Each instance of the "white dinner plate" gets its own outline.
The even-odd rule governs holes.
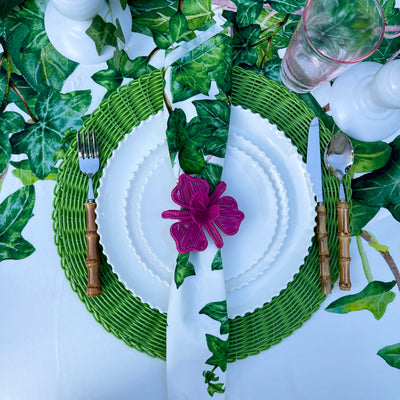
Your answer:
[[[225,243],[222,252],[227,294],[228,311],[230,318],[253,311],[279,294],[293,278],[307,255],[313,233],[315,213],[314,193],[305,165],[296,149],[281,131],[260,116],[240,107],[232,107],[229,136],[222,178],[227,184],[225,195],[234,196],[245,216],[238,233],[230,237],[222,234]],[[177,256],[175,244],[169,232],[171,221],[160,218],[162,211],[179,208],[171,199],[171,191],[176,184],[170,161],[165,135],[166,121],[163,112],[159,112],[135,128],[122,140],[105,167],[98,191],[97,208],[100,242],[111,266],[125,286],[144,302],[163,312],[167,312],[169,288]]]

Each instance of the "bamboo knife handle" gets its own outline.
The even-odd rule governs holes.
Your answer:
[[[351,236],[349,224],[349,204],[345,201],[341,201],[337,203],[338,219],[338,227],[339,249],[339,259],[340,273],[339,286],[341,290],[347,291],[351,289],[350,270],[350,238]]]
[[[319,255],[319,261],[320,269],[319,278],[321,286],[321,290],[322,294],[327,294],[331,293],[331,278],[329,266],[330,260],[330,255],[328,245],[328,236],[326,228],[326,220],[327,214],[325,205],[319,203],[316,208],[317,213],[316,220],[317,223],[316,228],[316,236],[318,241]]]
[[[87,256],[85,262],[88,272],[88,282],[86,292],[89,297],[97,296],[102,293],[100,278],[100,259],[98,251],[98,246],[99,236],[97,232],[96,215],[95,211],[96,207],[96,202],[84,204],[86,211],[86,234],[85,232],[87,247]]]

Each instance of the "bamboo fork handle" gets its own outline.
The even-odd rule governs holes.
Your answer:
[[[86,211],[86,234],[85,232],[87,247],[87,256],[85,262],[88,272],[88,282],[86,292],[89,297],[97,296],[102,293],[100,278],[100,259],[98,251],[98,246],[99,236],[97,232],[97,225],[95,221],[96,217],[95,208],[96,210],[96,202],[89,202],[84,204]]]
[[[345,201],[340,201],[337,203],[338,219],[338,227],[339,249],[339,259],[340,273],[339,286],[341,290],[345,290],[347,291],[351,289],[350,270],[350,238],[351,236],[349,224],[349,204]]]
[[[331,293],[331,278],[329,266],[330,260],[330,255],[328,245],[328,236],[326,228],[326,216],[327,218],[326,207],[321,203],[319,203],[316,208],[317,213],[316,222],[317,222],[316,229],[316,236],[318,241],[319,255],[319,261],[320,269],[319,278],[321,286],[321,290],[322,294],[327,294]]]

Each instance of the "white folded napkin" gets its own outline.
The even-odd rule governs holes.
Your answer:
[[[167,131],[168,145],[177,183],[171,195],[176,205],[176,210],[165,210],[162,217],[171,219],[171,246],[177,245],[177,262],[170,289],[167,323],[167,374],[168,396],[170,400],[191,399],[225,398],[229,326],[227,311],[224,273],[220,250],[225,235],[236,234],[244,215],[237,207],[235,200],[223,194],[226,185],[220,181],[229,127],[232,54],[231,39],[226,30],[217,24],[202,32],[196,32],[196,38],[186,42],[175,43],[172,51],[167,50],[165,63]]]

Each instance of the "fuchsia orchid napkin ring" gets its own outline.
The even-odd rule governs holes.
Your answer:
[[[216,186],[213,192],[209,194],[210,189],[207,181],[187,174],[181,174],[178,183],[171,193],[171,197],[174,202],[184,208],[181,210],[170,210],[162,212],[162,217],[168,219],[177,219],[179,222],[174,223],[170,229],[171,234],[176,244],[179,253],[186,253],[192,251],[202,251],[206,249],[208,244],[206,236],[202,228],[203,226],[212,238],[218,248],[223,247],[223,240],[217,228],[227,235],[233,235],[237,233],[240,225],[244,217],[244,213],[238,209],[237,203],[233,197],[229,196],[225,196],[221,197],[226,188],[226,182],[220,181]]]

